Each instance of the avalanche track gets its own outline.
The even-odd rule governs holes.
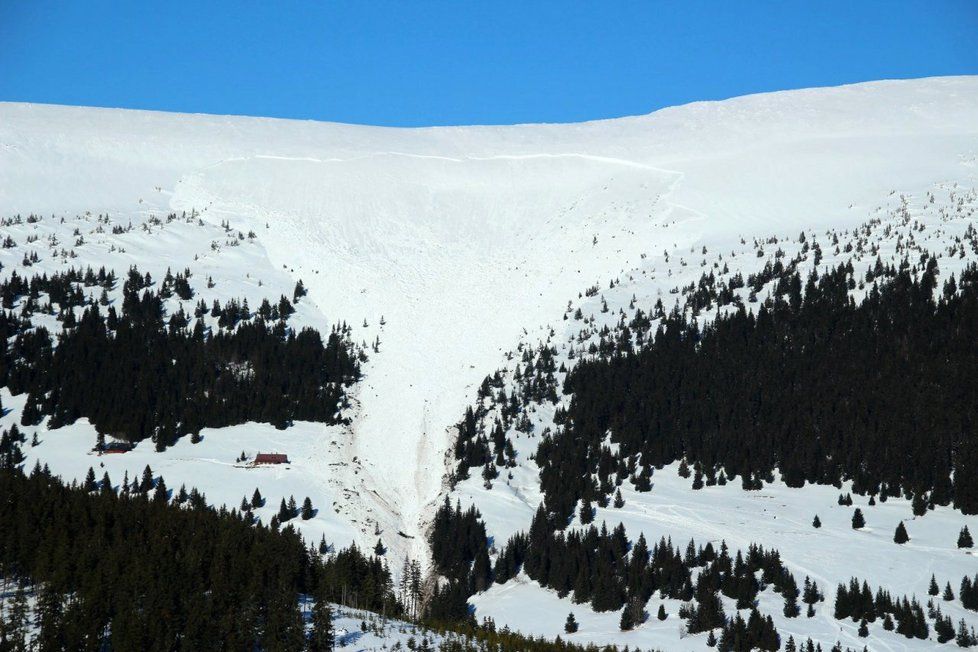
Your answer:
[[[894,188],[921,188],[937,182],[975,177],[978,148],[978,79],[961,77],[867,84],[760,95],[666,109],[647,116],[579,124],[433,128],[404,130],[306,122],[0,103],[0,213],[200,211],[204,220],[254,232],[272,264],[305,283],[327,320],[349,322],[357,339],[378,344],[365,367],[343,448],[348,464],[321,469],[344,488],[365,543],[375,538],[372,521],[396,556],[427,557],[423,532],[444,484],[452,427],[472,400],[479,382],[526,333],[542,332],[561,315],[568,300],[638,264],[643,255],[669,247],[727,243],[740,236],[852,225],[859,219],[848,207],[870,204]]]

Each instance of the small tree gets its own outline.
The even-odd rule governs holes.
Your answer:
[[[624,506],[624,501],[621,495],[620,489],[617,489],[615,495],[613,505],[614,507],[619,509]]]
[[[909,541],[910,538],[902,521],[901,520],[896,528],[893,540],[898,544],[903,544]]]
[[[90,492],[95,491],[98,487],[96,480],[95,473],[92,467],[89,467],[84,484],[85,491]]]
[[[281,498],[280,507],[277,515],[279,523],[284,523],[292,518],[292,513],[286,503],[285,499]]]
[[[813,527],[817,529],[821,527],[822,524],[817,514],[815,516],[812,523]]]
[[[935,596],[939,595],[940,591],[938,584],[936,582],[936,578],[933,573],[929,584],[928,595]]]
[[[860,622],[858,632],[858,636],[863,638],[868,637],[869,633],[867,622],[865,618],[862,618]]]
[[[631,610],[626,606],[623,610],[621,615],[620,622],[620,629],[623,631],[628,631],[634,628],[634,622],[631,614]]]
[[[154,492],[153,500],[160,503],[166,503],[169,498],[169,492],[161,475],[156,484]]]
[[[154,485],[154,477],[151,469],[149,465],[146,465],[143,472],[141,480],[139,484],[138,490],[143,493],[147,493]]]
[[[678,468],[678,474],[680,477],[688,479],[691,474],[689,467],[685,459],[683,459],[680,464]]]
[[[253,494],[251,501],[251,506],[254,508],[258,508],[264,506],[265,502],[258,488],[256,488]]]
[[[663,621],[667,619],[667,614],[664,607],[664,604],[660,604],[658,609],[657,616],[658,620]]]
[[[314,514],[314,509],[311,500],[308,496],[304,499],[301,511],[301,516],[302,520],[310,520]]]
[[[577,632],[579,627],[577,622],[572,612],[567,617],[564,628],[565,632],[569,634]]]
[[[386,553],[386,549],[383,545],[381,539],[378,538],[377,542],[374,548],[375,555],[380,556],[384,555]]]
[[[967,526],[964,526],[960,532],[957,542],[957,548],[973,548],[973,542],[972,537]]]
[[[581,523],[586,525],[592,522],[594,517],[594,508],[589,500],[585,499],[582,504],[579,512]]]
[[[922,491],[914,494],[912,501],[912,511],[915,516],[922,516],[926,514],[927,510],[927,502]]]
[[[865,527],[865,520],[863,515],[860,509],[856,508],[853,515],[852,520],[852,528],[857,530]]]

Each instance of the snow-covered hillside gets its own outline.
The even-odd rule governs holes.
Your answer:
[[[173,486],[200,486],[212,501],[235,505],[258,484],[266,498],[310,495],[321,512],[308,525],[310,538],[371,546],[381,536],[396,569],[403,558],[426,559],[425,529],[445,491],[453,430],[486,375],[506,364],[506,354],[521,342],[540,343],[585,288],[630,276],[608,300],[614,313],[634,294],[646,301],[696,278],[678,280],[685,257],[698,279],[700,251],[744,251],[742,240],[856,228],[895,192],[921,198],[928,190],[978,186],[978,77],[889,82],[768,94],[671,108],[646,116],[573,125],[392,129],[290,121],[0,103],[0,215],[41,213],[41,222],[7,228],[18,247],[0,250],[4,276],[20,266],[26,250],[40,251],[35,271],[104,264],[123,273],[134,263],[160,277],[168,266],[215,278],[214,297],[278,298],[301,279],[310,292],[295,319],[322,329],[343,320],[353,328],[353,340],[380,344],[364,366],[364,378],[353,389],[350,427],[301,424],[282,434],[262,425],[240,426],[249,454],[266,448],[287,447],[294,468],[274,471],[237,468],[241,436],[224,446],[222,432],[207,432],[201,445],[184,442],[156,458],[147,448],[106,462],[115,481],[149,463]],[[681,541],[725,538],[733,545],[764,538],[787,554],[794,536],[778,527],[738,534],[738,530],[766,518],[809,523],[815,504],[830,521],[829,497],[803,490],[746,497],[728,486],[729,504],[667,486],[649,502],[626,496],[635,528]],[[529,466],[515,495],[460,488],[483,509],[490,531],[500,540],[528,524],[535,502]],[[39,447],[26,451],[68,477],[84,477],[95,432],[80,422],[63,432],[41,433]],[[512,595],[548,601],[523,585],[496,587],[476,600],[479,614],[547,636],[558,633],[569,606],[532,624]],[[852,571],[800,554],[792,563],[831,584]],[[93,235],[99,213],[138,227],[125,235]],[[73,242],[76,228],[85,236],[74,259],[56,256],[46,237]],[[621,641],[613,620],[580,632],[582,640]],[[933,549],[920,547],[918,555],[899,562],[929,576]],[[155,224],[149,218],[187,211],[204,220]],[[668,646],[672,638],[635,635],[636,644]],[[949,547],[951,520],[931,533]],[[716,505],[726,505],[727,525],[714,522]],[[923,593],[907,580],[893,590]],[[675,271],[662,260],[662,252],[672,252]],[[17,399],[3,395],[5,407],[18,408]],[[904,649],[890,641],[878,649]],[[946,572],[966,570],[956,561]]]

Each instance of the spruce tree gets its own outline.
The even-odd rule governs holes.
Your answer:
[[[17,586],[10,609],[6,638],[10,645],[9,649],[18,651],[27,650],[26,641],[28,630],[29,605],[23,582],[18,580]]]
[[[617,489],[615,495],[613,505],[614,507],[619,509],[624,506],[624,501],[621,495],[620,489]]]
[[[304,499],[301,511],[301,516],[302,520],[309,520],[314,516],[314,511],[311,500],[308,496]]]
[[[912,513],[916,516],[922,516],[926,514],[927,510],[927,502],[923,492],[916,492],[913,497],[912,502]]]
[[[973,542],[972,537],[966,524],[960,532],[957,542],[957,548],[973,548]]]
[[[658,609],[657,616],[657,620],[663,621],[667,619],[667,614],[665,610],[664,604],[660,604]]]
[[[564,631],[569,634],[577,632],[579,627],[577,622],[574,617],[573,613],[570,613],[567,618],[565,622]]]
[[[935,596],[939,595],[940,591],[939,587],[936,581],[936,578],[934,574],[932,574],[928,590],[928,595]]]
[[[689,479],[691,473],[688,465],[685,459],[682,459],[678,468],[678,475],[685,479]]]
[[[265,502],[258,488],[256,488],[254,492],[251,500],[251,504],[253,508],[258,508],[264,506]]]
[[[84,489],[88,492],[92,492],[98,489],[98,486],[96,480],[95,473],[92,467],[89,467],[84,483]]]
[[[895,532],[893,539],[895,543],[899,544],[903,544],[909,541],[910,538],[906,530],[902,521],[900,521],[897,526]]]
[[[169,496],[169,492],[162,477],[160,477],[156,484],[154,491],[153,500],[162,503],[167,503]]]
[[[138,487],[138,491],[142,493],[148,493],[148,491],[154,487],[154,477],[150,466],[147,464],[143,472],[141,480]]]
[[[817,529],[820,528],[822,524],[817,514],[815,516],[812,523],[813,527]]]
[[[626,606],[623,610],[620,619],[620,629],[623,631],[628,631],[634,628],[634,621],[630,609]]]
[[[582,503],[579,513],[581,523],[586,525],[592,523],[594,518],[594,509],[589,500],[585,499]]]
[[[857,530],[865,527],[865,520],[861,510],[857,507],[854,512],[852,519],[852,528]]]
[[[308,642],[309,652],[333,652],[335,644],[332,610],[323,592],[317,600],[313,608],[311,616],[311,629]]]
[[[783,615],[788,618],[793,618],[799,616],[800,609],[797,603],[799,592],[795,581],[792,575],[787,574],[782,582],[781,590],[784,600]]]
[[[957,632],[956,642],[959,647],[966,648],[971,647],[973,639],[968,629],[966,621],[962,618],[959,622],[958,633]]]
[[[942,597],[943,601],[953,601],[955,598],[954,593],[951,586],[949,580],[946,584]]]

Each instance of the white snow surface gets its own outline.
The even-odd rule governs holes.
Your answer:
[[[147,441],[132,454],[91,458],[111,466],[112,480],[149,462],[173,489],[182,482],[202,488],[214,502],[234,505],[253,490],[258,473],[275,480],[274,491],[260,485],[272,511],[281,495],[311,496],[320,512],[308,535],[371,546],[380,528],[396,569],[402,557],[427,558],[424,531],[443,492],[452,431],[485,375],[504,364],[504,353],[529,334],[541,334],[585,288],[641,267],[646,256],[695,246],[728,249],[744,238],[857,226],[890,191],[921,192],[938,184],[978,185],[978,77],[947,77],[773,93],[669,108],[646,116],[578,124],[398,129],[268,119],[0,103],[0,215],[39,213],[61,217],[110,212],[116,221],[142,223],[151,215],[198,210],[205,230],[179,223],[125,240],[126,251],[110,250],[112,236],[78,247],[79,260],[41,262],[56,267],[107,264],[122,272],[134,262],[158,275],[169,266],[219,278],[215,296],[276,297],[301,278],[311,293],[294,319],[322,328],[343,320],[352,326],[355,341],[380,342],[354,392],[350,428],[299,424],[283,434],[261,424],[240,425],[233,433],[208,432],[197,449],[186,441],[158,456]],[[73,439],[69,435],[91,427],[83,423],[41,435],[41,447],[28,450],[68,477],[83,477],[92,460],[81,456],[94,443],[94,431]],[[562,604],[552,626],[530,624],[525,613],[507,618],[504,591],[532,591],[531,600],[546,600],[523,585],[497,588],[475,600],[479,611],[539,634],[556,634],[568,609]],[[671,524],[674,540],[711,538],[682,515],[655,503],[630,516],[648,536]],[[533,500],[500,501],[498,493],[481,506],[496,540],[528,525]],[[236,469],[234,455],[285,447],[294,461],[292,470]],[[239,247],[207,248],[222,237],[221,222],[258,236]],[[807,489],[770,498],[772,504],[808,499]],[[0,252],[8,269],[24,255],[19,248]],[[603,640],[617,640],[616,614]],[[58,229],[48,217],[31,229]],[[889,519],[879,535],[888,538],[896,521]],[[17,408],[17,399],[4,394],[4,406]],[[809,523],[811,509],[796,515]]]

